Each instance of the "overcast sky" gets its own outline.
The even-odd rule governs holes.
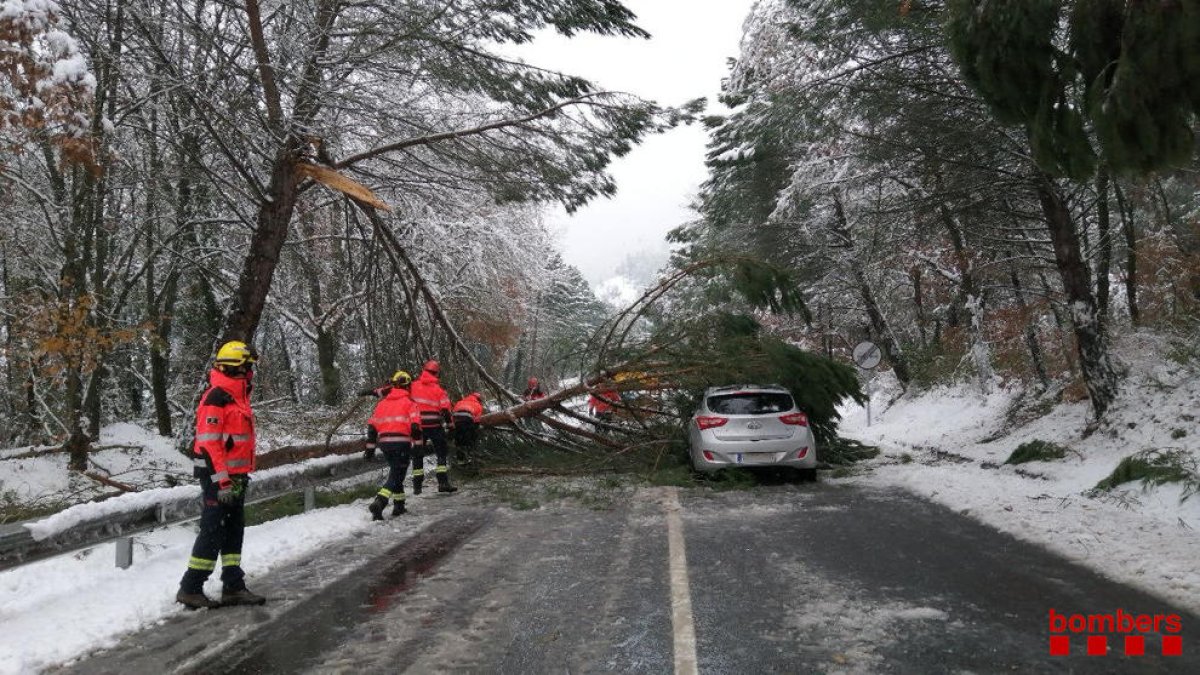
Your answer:
[[[743,22],[754,0],[626,0],[625,5],[638,15],[638,24],[654,36],[649,40],[633,40],[585,35],[569,39],[554,35],[543,36],[521,52],[531,63],[590,78],[608,89],[625,91],[672,106],[697,97],[710,97],[710,113],[723,110],[715,100],[730,57],[736,57]],[[687,207],[706,173],[703,163],[707,135],[697,124],[651,138],[611,166],[619,190],[614,199],[594,202],[570,217],[561,209],[550,214],[548,221],[561,230],[561,245],[567,262],[578,267],[593,285],[610,277],[628,253],[648,249],[665,249],[664,234],[693,217]]]

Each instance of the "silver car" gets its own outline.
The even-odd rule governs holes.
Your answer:
[[[816,477],[816,449],[806,414],[797,408],[789,390],[779,386],[735,385],[708,389],[688,425],[690,462],[696,471],[709,472],[732,467],[762,468],[787,467],[798,469],[802,478],[813,481]]]

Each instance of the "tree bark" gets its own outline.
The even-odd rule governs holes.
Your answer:
[[[1092,290],[1089,268],[1083,257],[1077,232],[1064,198],[1051,177],[1038,171],[1036,189],[1053,245],[1057,264],[1069,304],[1070,315],[1075,335],[1081,370],[1090,395],[1092,407],[1096,420],[1102,419],[1118,392],[1117,375],[1112,365],[1105,337],[1100,324],[1097,305]]]
[[[221,333],[220,342],[234,341],[252,342],[257,330],[283,246],[286,240],[297,197],[297,189],[300,179],[297,169],[300,149],[296,139],[291,139],[279,150],[274,162],[271,179],[264,202],[260,204],[254,233]]]
[[[916,321],[922,346],[928,344],[927,332],[923,293],[922,274],[920,267],[914,265],[910,271],[910,278],[913,288],[916,317]],[[831,349],[827,346],[826,351],[827,357],[831,357]]]
[[[1122,220],[1122,229],[1126,246],[1125,285],[1129,314],[1132,325],[1136,327],[1140,322],[1140,312],[1138,302],[1138,270],[1137,243],[1135,225],[1132,212],[1128,207],[1123,191],[1118,181],[1114,186],[1114,190]]]
[[[855,265],[852,273],[860,297],[863,302],[876,338],[881,342],[881,348],[888,359],[898,380],[905,389],[910,382],[911,377],[907,362],[896,339],[879,306],[873,291],[861,265]],[[835,227],[840,238],[851,246],[853,241],[844,208],[840,196],[833,195],[836,219]]]
[[[1099,254],[1097,259],[1096,278],[1096,297],[1098,317],[1102,331],[1107,332],[1110,300],[1110,279],[1113,250],[1112,245],[1109,197],[1110,177],[1107,168],[1103,168],[1098,172],[1096,187],[1098,196],[1097,207],[1097,217]]]
[[[939,204],[939,212],[953,247],[959,280],[959,301],[954,304],[960,305],[966,314],[971,356],[976,372],[980,388],[985,394],[989,392],[993,373],[991,362],[991,351],[984,335],[984,299],[975,280],[973,264],[966,246],[963,232],[956,219],[945,204]]]
[[[1029,310],[1016,265],[1010,262],[1009,267],[1010,277],[1014,292],[1014,298],[1024,317],[1024,335],[1033,368],[1043,389],[1049,388],[1050,381],[1044,363],[1044,359],[1038,339],[1033,317],[1029,315]],[[1006,256],[1010,257],[1006,252]]]

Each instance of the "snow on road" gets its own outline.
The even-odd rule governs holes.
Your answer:
[[[1087,402],[1060,404],[1038,419],[1022,424],[1007,420],[1019,391],[1001,387],[985,397],[971,384],[939,388],[889,404],[893,392],[875,394],[873,424],[868,428],[864,408],[846,407],[843,434],[880,447],[885,453],[873,462],[871,472],[848,479],[852,482],[883,486],[898,486],[963,512],[1022,539],[1038,543],[1075,562],[1195,611],[1200,611],[1200,571],[1194,562],[1200,558],[1200,497],[1188,499],[1179,484],[1147,489],[1139,483],[1128,483],[1112,493],[1092,497],[1087,493],[1125,457],[1148,448],[1182,450],[1200,459],[1200,377],[1194,369],[1162,358],[1160,347],[1147,336],[1135,336],[1122,344],[1122,355],[1131,372],[1105,424],[1084,439],[1089,413]],[[1066,459],[1009,466],[1001,465],[1018,445],[1034,439],[1057,442],[1073,450]]]

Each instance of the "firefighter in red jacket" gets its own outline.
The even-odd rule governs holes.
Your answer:
[[[530,402],[542,399],[546,397],[546,393],[541,387],[538,378],[534,377],[529,377],[526,388],[522,393],[521,397],[524,402]],[[539,433],[542,431],[541,421],[537,415],[523,419],[523,424],[528,430]]]
[[[432,443],[437,458],[436,473],[439,492],[455,492],[458,488],[451,486],[448,476],[446,434],[444,424],[453,428],[449,396],[441,386],[438,377],[441,368],[436,360],[429,360],[424,364],[423,371],[411,385],[411,397],[420,415],[423,444],[415,447],[412,458],[414,494],[421,494],[424,477],[424,456],[428,448]]]
[[[592,394],[589,400],[589,413],[599,421],[607,422],[612,420],[614,416],[614,404],[621,401],[620,393],[614,389],[610,389]]]
[[[410,396],[411,377],[407,372],[398,371],[392,376],[390,389],[378,404],[368,422],[366,448],[372,453],[377,445],[382,451],[389,464],[389,473],[386,481],[377,494],[369,509],[373,520],[383,520],[382,513],[389,499],[393,500],[392,517],[406,513],[403,483],[410,459],[410,453],[414,439],[419,439],[421,434],[420,416]]]
[[[453,410],[454,432],[455,444],[461,449],[468,449],[475,445],[477,438],[477,426],[483,411],[482,398],[479,392],[471,392],[454,404]]]
[[[538,378],[534,377],[529,377],[526,388],[522,394],[522,399],[527,402],[541,399],[547,397],[544,391],[541,387]]]
[[[264,604],[266,599],[249,591],[246,586],[241,561],[244,527],[244,506],[249,474],[254,470],[255,454],[254,419],[250,404],[251,382],[257,355],[253,348],[240,341],[230,341],[220,348],[209,376],[210,386],[203,394],[196,416],[196,430],[193,450],[194,474],[199,480],[203,499],[199,531],[176,600],[191,609],[208,608],[224,605]],[[216,567],[218,553],[221,561],[223,590],[220,602],[213,601],[204,594],[203,585]]]

